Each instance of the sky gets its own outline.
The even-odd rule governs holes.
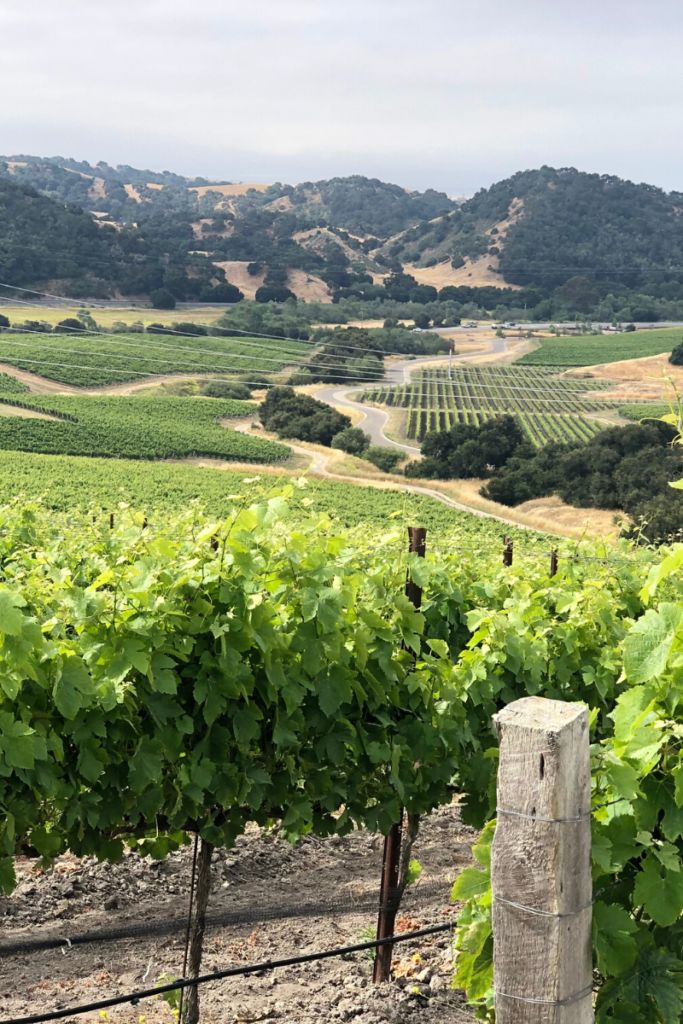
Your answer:
[[[683,63],[680,52],[683,6],[678,0],[486,0],[485,4],[460,0],[227,0],[0,0],[0,153],[74,156],[230,181],[295,182],[339,175],[364,174],[418,189],[437,188],[455,196],[468,195],[518,170],[547,164],[608,173],[683,191]]]

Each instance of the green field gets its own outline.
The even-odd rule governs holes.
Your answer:
[[[12,375],[4,373],[0,373],[0,394],[20,394],[28,392],[28,387]]]
[[[619,414],[624,418],[636,421],[647,419],[657,419],[672,412],[672,408],[671,404],[665,403],[652,402],[650,403],[635,403],[619,407]]]
[[[298,341],[138,334],[122,335],[48,334],[42,335],[0,332],[0,361],[57,382],[80,387],[94,387],[140,380],[149,375],[188,373],[269,374],[310,358],[311,345]]]
[[[281,491],[296,479],[285,472],[268,472],[259,477],[256,472],[223,471],[211,468],[137,461],[57,456],[0,451],[0,505],[19,497],[23,500],[38,499],[59,512],[102,510],[103,516],[125,504],[154,520],[154,516],[185,509],[194,501],[211,516],[224,516],[230,508],[243,501],[248,503]],[[293,502],[306,517],[313,511],[328,513],[337,526],[352,527],[366,524],[388,530],[407,525],[423,525],[434,531],[442,531],[456,527],[477,542],[484,538],[498,545],[504,535],[514,536],[527,547],[539,544],[544,552],[550,542],[549,537],[451,509],[435,499],[390,490],[300,477],[295,486]],[[439,546],[438,534],[427,539],[431,550]]]
[[[610,413],[619,403],[600,400],[599,391],[607,385],[596,381],[580,381],[561,378],[551,370],[542,368],[526,369],[506,367],[454,367],[450,377],[446,370],[424,370],[407,385],[384,386],[362,392],[363,400],[407,410],[405,433],[408,438],[420,441],[430,431],[446,430],[459,423],[474,425],[507,413],[514,414],[532,443],[539,447],[551,441],[587,441],[606,426],[588,414]]]
[[[668,328],[611,335],[567,336],[543,339],[537,349],[522,356],[515,365],[558,366],[586,366],[652,356],[671,351],[677,345],[683,342],[683,328]]]
[[[117,458],[149,459],[200,456],[264,463],[281,461],[288,457],[289,449],[280,444],[227,429],[220,425],[219,419],[249,416],[255,412],[255,404],[248,402],[202,398],[82,396],[61,395],[21,397],[0,396],[0,404],[29,409],[57,417],[53,419],[0,416],[0,448],[8,450]]]

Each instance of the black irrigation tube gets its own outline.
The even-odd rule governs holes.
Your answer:
[[[0,1024],[40,1024],[74,1015],[105,1009],[114,1006],[129,1003],[136,1005],[140,1000],[232,977],[247,975],[289,966],[313,962],[353,953],[374,949],[380,946],[390,945],[453,930],[453,924],[447,923],[413,931],[378,940],[374,940],[337,948],[244,966],[223,969],[191,979],[179,979],[167,984],[90,1003],[40,1014],[2,1020]]]
[[[185,925],[186,917],[175,917],[137,924],[130,924],[116,928],[104,929],[59,936],[53,936],[0,943],[0,960],[17,955],[60,949],[64,951],[70,947],[99,943],[114,942],[126,939],[175,933]],[[355,900],[351,897],[343,900],[292,905],[283,903],[264,908],[260,911],[246,910],[223,911],[207,915],[206,924],[208,928],[230,925],[253,924],[265,921],[344,914],[377,910],[377,896],[368,897]],[[420,886],[418,895],[422,898],[439,894],[443,889],[443,884],[434,883]]]

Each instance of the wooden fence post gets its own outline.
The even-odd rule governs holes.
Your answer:
[[[514,702],[493,717],[500,743],[497,797],[497,825],[493,843],[492,866],[495,1011],[497,1024],[589,1024],[593,1021],[591,924],[592,916],[589,733],[587,708],[583,705],[530,696]]]
[[[550,562],[550,577],[554,577],[558,571],[558,552],[556,548],[551,551]]]
[[[504,540],[503,563],[504,567],[511,567],[513,564],[513,543],[512,539],[506,537]]]

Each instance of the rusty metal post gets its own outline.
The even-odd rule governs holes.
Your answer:
[[[504,542],[503,565],[506,567],[511,567],[513,563],[513,540],[507,537],[504,538]]]
[[[556,548],[551,551],[550,564],[550,577],[554,577],[558,571],[558,552]]]
[[[379,911],[376,936],[378,940],[393,937],[396,917],[398,909],[398,888],[402,835],[403,813],[400,821],[393,825],[384,842]],[[392,943],[377,947],[373,971],[373,982],[377,983],[390,980],[393,949]],[[409,553],[425,558],[426,546],[426,529],[419,527],[408,527]],[[422,600],[422,589],[411,579],[408,571],[406,579],[405,593],[415,608],[420,608]]]

